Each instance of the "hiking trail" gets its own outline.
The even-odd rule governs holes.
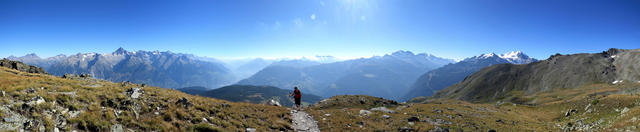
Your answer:
[[[295,110],[291,110],[292,120],[292,124],[295,131],[300,132],[320,132],[319,127],[318,129],[317,121],[313,119],[313,117],[307,113],[303,111]]]

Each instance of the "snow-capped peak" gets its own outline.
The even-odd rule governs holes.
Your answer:
[[[533,62],[537,61],[537,60],[526,55],[521,51],[512,51],[503,54],[499,54],[491,53],[481,54],[480,56],[476,56],[471,58],[464,59],[467,60],[476,60],[481,59],[498,58],[505,60],[510,63],[517,64],[524,64]]]
[[[520,51],[510,51],[512,52],[508,52],[504,54],[498,55],[501,57],[499,58],[510,59],[517,59],[523,57],[524,54]]]
[[[487,54],[483,54],[479,57],[484,59],[488,58],[496,56],[497,55],[493,53],[489,53]]]

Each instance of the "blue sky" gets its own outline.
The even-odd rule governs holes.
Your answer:
[[[220,58],[302,56],[329,55],[347,57],[381,55],[399,50],[428,53],[443,57],[458,59],[491,52],[501,53],[518,49],[535,58],[546,59],[550,54],[563,53],[599,52],[610,48],[640,48],[640,1],[636,0],[435,0],[152,0],[5,0],[1,0],[0,8],[0,58],[12,55],[22,56],[28,53],[37,53],[42,57],[83,52],[111,53],[120,47],[130,50],[154,50],[178,52]]]

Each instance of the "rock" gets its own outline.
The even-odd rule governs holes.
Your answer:
[[[65,74],[61,77],[64,78],[72,79],[71,78],[79,77],[77,75],[73,74]]]
[[[589,109],[591,106],[591,104],[589,104],[585,107],[585,111],[589,110]]]
[[[0,61],[0,66],[2,67],[6,67],[12,69],[18,70],[23,72],[34,73],[49,74],[47,73],[46,73],[44,69],[38,67],[25,64],[19,61],[13,61],[5,58],[1,60]]]
[[[326,117],[330,117],[332,115],[330,114],[325,114]]]
[[[85,78],[90,78],[93,76],[90,74],[80,74],[80,76],[78,77]]]
[[[126,92],[130,98],[136,99],[140,97],[144,92],[142,89],[138,88],[130,88],[130,89],[126,91]]]
[[[19,122],[22,120],[17,116],[13,116],[9,117],[5,117],[3,120],[4,122],[8,122],[12,123],[13,122]]]
[[[419,118],[414,116],[412,117],[411,117],[407,119],[409,123],[410,122],[418,122],[419,120]]]
[[[42,103],[46,103],[45,102],[44,98],[40,96],[36,96],[36,97],[31,98],[29,102],[26,104],[32,106],[37,105]]]
[[[621,112],[621,114],[623,114],[629,111],[629,108],[625,107]]]
[[[389,109],[385,107],[378,107],[370,109],[372,111],[379,111],[389,113],[398,113],[396,111]]]
[[[403,132],[409,132],[416,131],[412,128],[406,127],[405,127],[398,128],[398,131]]]
[[[428,131],[431,132],[449,132],[449,129],[447,128],[443,128],[436,126],[435,127],[435,128],[431,130]]]
[[[5,91],[1,91],[1,95],[3,98],[6,94]]]
[[[388,119],[392,116],[386,115],[382,115],[383,118]]]
[[[359,99],[361,104],[365,104],[366,103],[366,99],[364,97],[360,97]]]
[[[68,113],[70,118],[74,118],[78,116],[81,112],[79,111],[69,111]]]
[[[37,91],[33,88],[28,88],[27,90],[26,88],[26,93],[34,93]]]
[[[256,128],[246,128],[245,131],[248,132],[256,132],[257,131]]]
[[[224,108],[229,108],[230,106],[230,104],[223,103],[222,105],[221,103],[221,107]]]
[[[60,132],[60,131],[57,127],[53,129],[53,132]]]
[[[371,111],[365,110],[361,110],[360,109],[359,114],[364,115],[368,115],[372,113]]]
[[[123,125],[118,124],[114,124],[116,125],[111,126],[111,132],[124,132],[124,130],[122,126]]]
[[[574,109],[571,109],[567,111],[565,115],[565,117],[571,116],[572,113],[576,113],[578,111]]]
[[[434,109],[436,110],[432,110],[432,112],[438,113],[442,113],[443,111],[439,109]]]
[[[268,101],[268,105],[277,106],[281,106],[281,104],[279,102],[272,99]]]
[[[189,102],[187,98],[183,97],[182,98],[178,100],[175,104],[179,104],[184,106],[185,107],[193,106],[193,104]]]

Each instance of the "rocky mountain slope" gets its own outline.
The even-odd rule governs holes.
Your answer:
[[[47,74],[43,69],[38,67],[25,64],[19,61],[15,61],[9,60],[5,58],[5,59],[0,60],[0,67],[5,67],[11,69],[17,70],[22,72],[33,73],[38,73]]]
[[[467,58],[459,62],[446,65],[442,67],[426,72],[415,81],[408,92],[404,95],[401,101],[406,101],[412,98],[420,96],[430,96],[439,90],[443,89],[456,83],[462,80],[469,75],[483,68],[496,64],[512,63],[513,64],[525,64],[537,61],[536,59],[530,57],[523,53],[519,51],[513,51],[503,54],[497,54],[491,53]]]
[[[247,79],[242,80],[237,84],[250,85],[265,85],[283,88],[292,88],[297,85],[303,92],[310,93],[326,97],[345,94],[364,94],[374,96],[396,99],[405,94],[410,85],[420,74],[452,62],[452,60],[441,58],[426,54],[416,54],[406,51],[399,51],[388,55],[371,57],[324,64],[310,64],[306,66],[301,64],[292,65],[288,65],[280,63],[269,66]]]
[[[218,87],[232,83],[235,79],[229,70],[219,63],[197,60],[191,55],[168,52],[150,51],[127,51],[122,48],[120,48],[111,54],[89,53],[79,53],[74,55],[66,56],[62,55],[45,59],[41,59],[34,54],[12,59],[19,60],[28,60],[26,64],[31,64],[41,66],[47,71],[54,75],[61,76],[65,74],[91,74],[97,78],[116,82],[127,81],[169,88],[179,88],[193,86]]]
[[[210,90],[201,90],[207,88],[197,87],[190,87],[179,89],[177,89],[181,91],[189,94],[215,98],[218,99],[222,99],[237,102],[245,102],[261,104],[269,104],[271,100],[273,100],[284,106],[293,106],[294,100],[287,96],[294,90],[288,90],[270,86],[263,86],[241,85],[232,85]],[[302,104],[313,104],[321,100],[322,98],[313,94],[303,93]]]
[[[67,76],[63,78],[45,74],[28,73],[0,66],[0,127],[0,131],[110,131],[114,132],[133,131],[250,131],[292,131],[290,114],[288,110],[282,107],[244,103],[236,103],[210,98],[188,95],[175,90],[153,87],[130,83],[114,83],[89,77]]]
[[[524,65],[505,64],[501,64],[490,66],[468,76],[464,80],[438,92],[432,97],[437,98],[459,99],[476,102],[489,102],[503,100],[517,100],[521,96],[559,89],[565,89],[578,87],[583,85],[599,83],[605,83],[636,82],[640,81],[640,49],[631,50],[611,49],[601,53],[588,54],[586,53],[581,54],[565,55],[556,54],[544,60]]]

